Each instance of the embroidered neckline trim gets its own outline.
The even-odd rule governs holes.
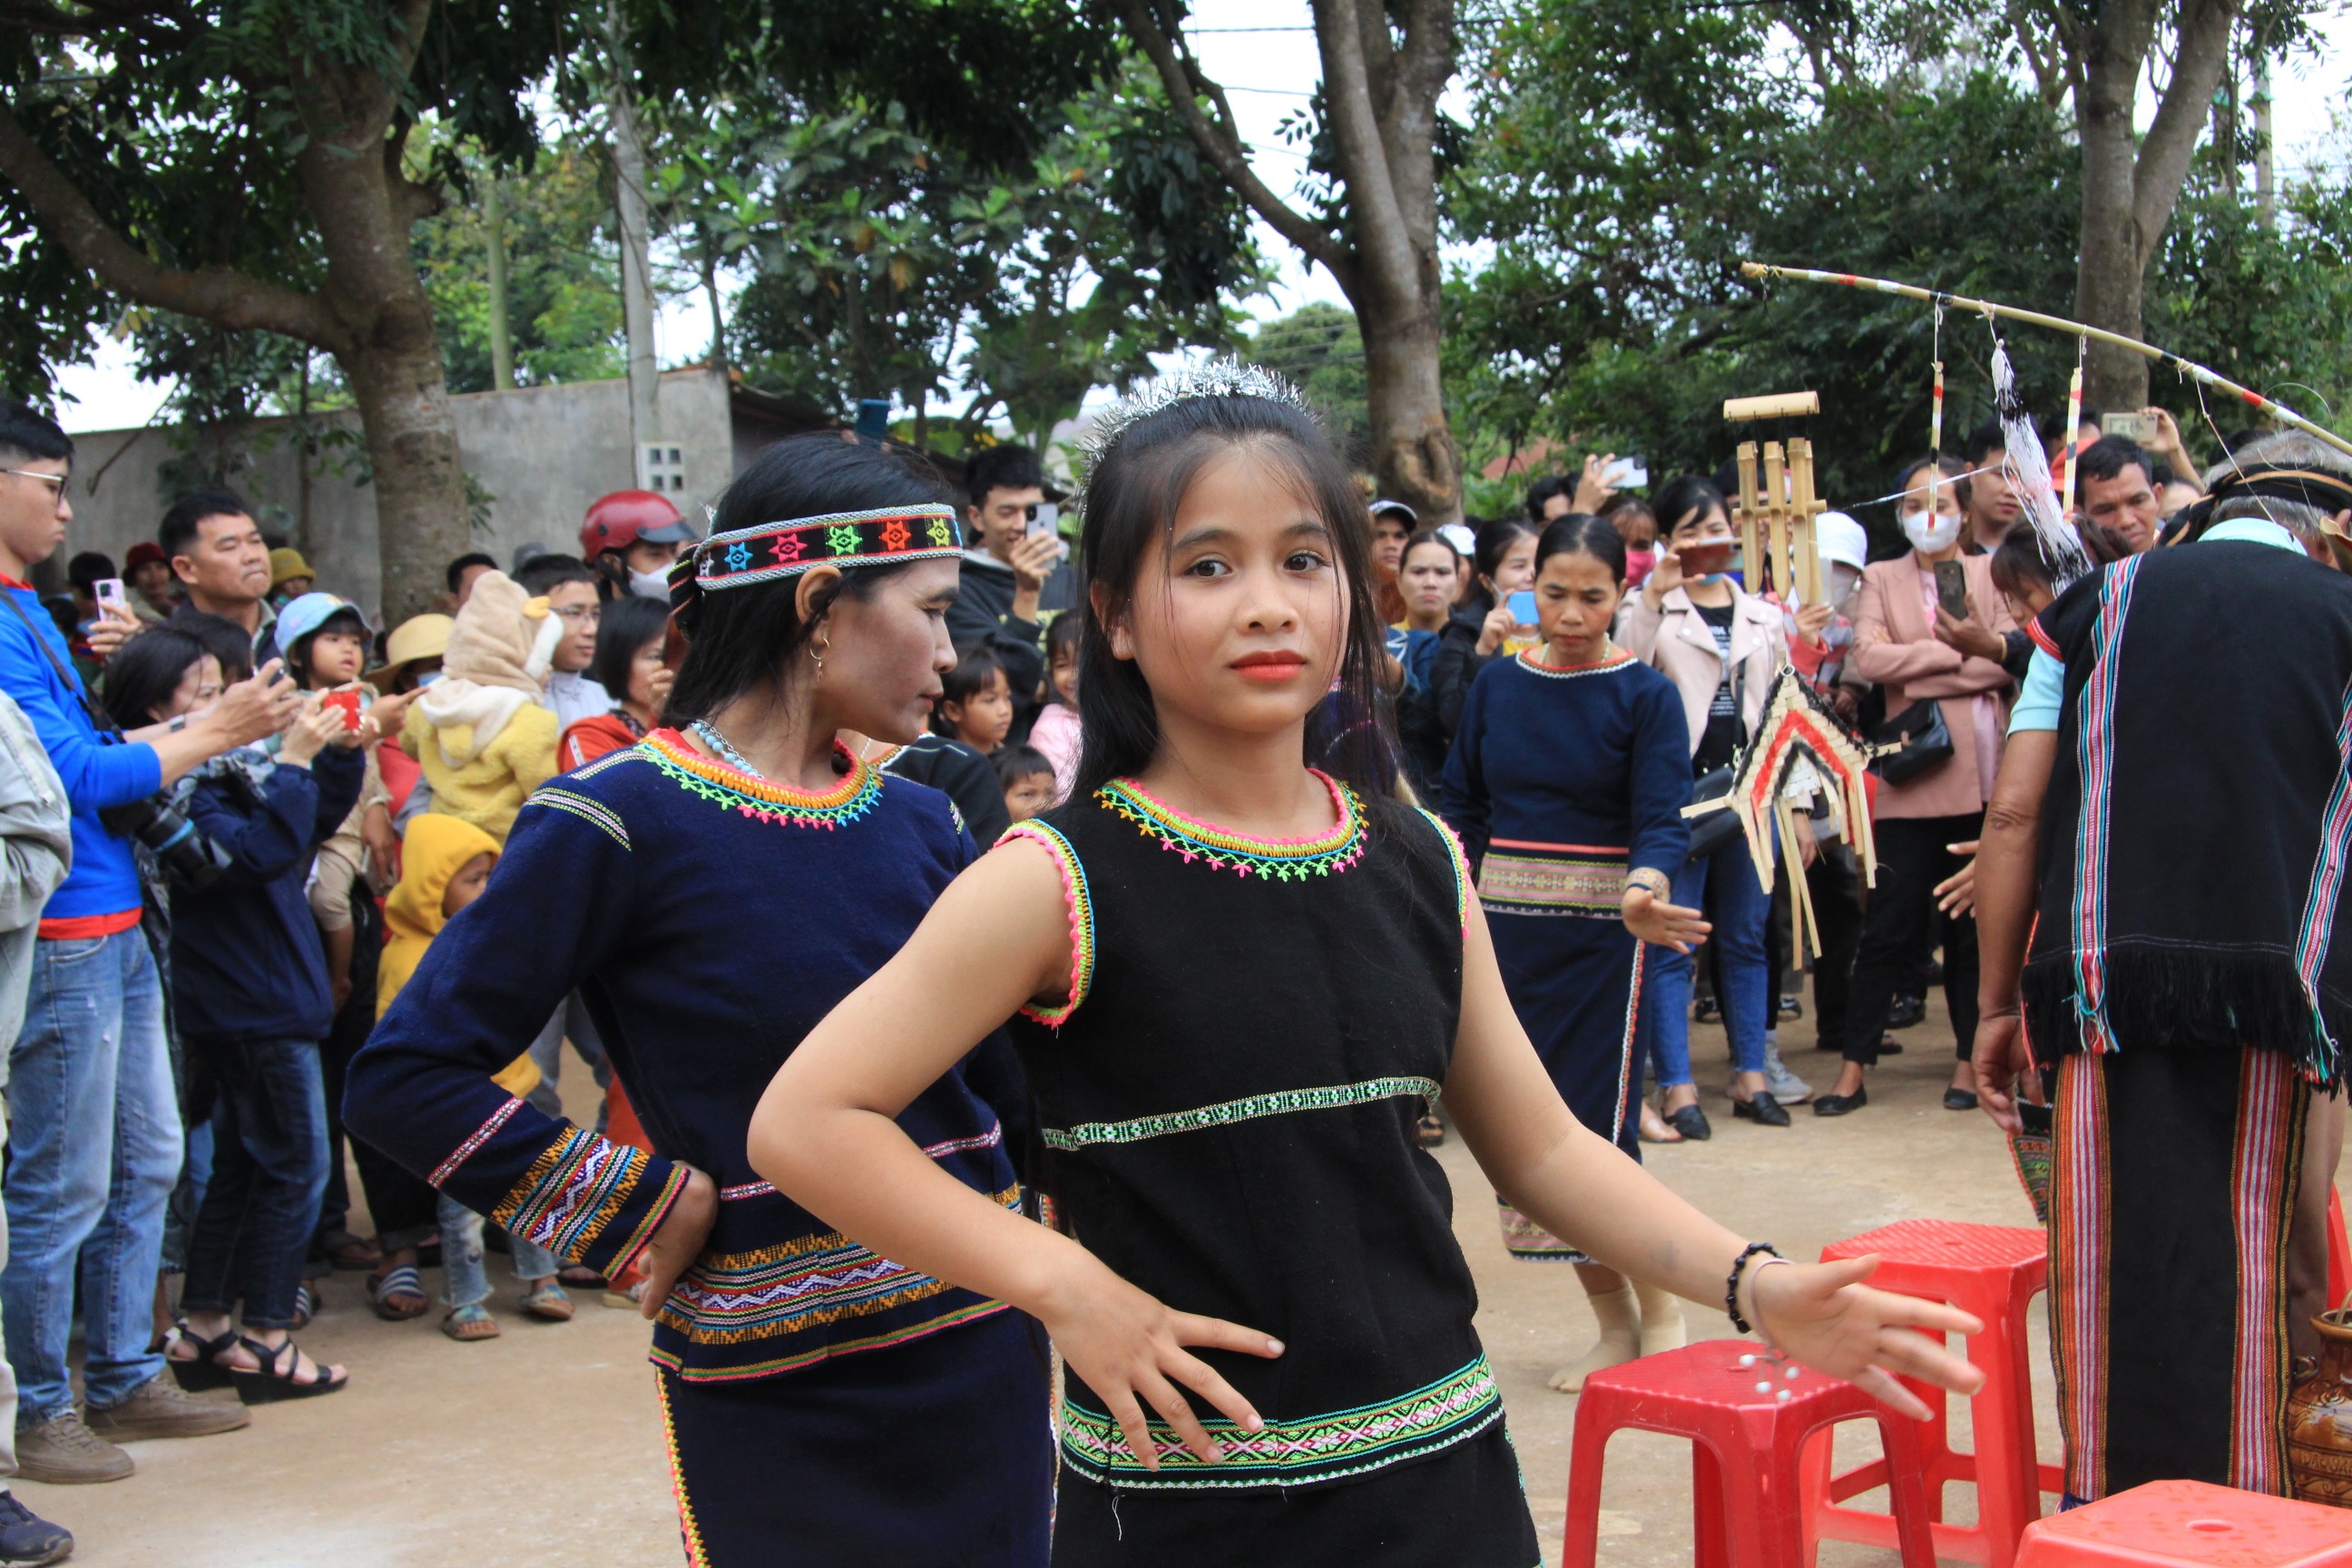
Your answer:
[[[830,829],[858,819],[869,810],[881,791],[880,774],[836,741],[834,754],[848,763],[841,785],[822,795],[812,795],[748,774],[695,752],[676,730],[665,728],[651,732],[638,745],[661,771],[690,793],[762,820]]]
[[[1186,860],[1204,860],[1213,869],[1235,871],[1239,876],[1287,880],[1346,870],[1360,858],[1364,845],[1361,803],[1354,790],[1317,769],[1308,770],[1330,794],[1339,822],[1323,834],[1291,839],[1270,839],[1240,834],[1175,810],[1128,777],[1113,780],[1096,792],[1097,801]]]
[[[1630,651],[1619,649],[1612,656],[1581,665],[1559,666],[1547,664],[1536,656],[1536,649],[1527,649],[1515,656],[1518,662],[1530,672],[1552,678],[1570,678],[1608,672],[1639,662]]]

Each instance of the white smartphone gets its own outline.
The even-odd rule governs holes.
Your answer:
[[[1058,506],[1051,502],[1039,502],[1029,507],[1024,535],[1030,537],[1056,537],[1058,533]]]
[[[92,586],[93,595],[102,611],[126,616],[131,614],[124,582],[118,578],[99,579]]]
[[[1612,489],[1644,488],[1650,483],[1645,460],[1643,457],[1620,458],[1611,467],[1604,478],[1604,482]]]

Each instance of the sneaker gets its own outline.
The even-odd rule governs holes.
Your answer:
[[[91,1407],[88,1415],[89,1430],[106,1439],[126,1441],[198,1436],[247,1427],[251,1416],[241,1405],[191,1396],[160,1375],[141,1385],[121,1403],[102,1409]]]
[[[1796,995],[1784,994],[1778,998],[1778,1018],[1782,1021],[1800,1020],[1804,1016],[1804,1008],[1801,998]]]
[[[71,1553],[75,1540],[65,1528],[38,1518],[8,1490],[0,1489],[0,1564],[40,1565],[60,1562]]]
[[[1720,1022],[1720,1006],[1713,995],[1702,995],[1695,1000],[1692,1006],[1692,1023],[1698,1025],[1715,1024]]]
[[[1899,994],[1893,999],[1887,1027],[1900,1029],[1915,1026],[1923,1021],[1925,1016],[1925,996]]]
[[[1776,1044],[1768,1043],[1765,1055],[1766,1089],[1780,1105],[1802,1104],[1812,1094],[1810,1086],[1785,1067]]]
[[[85,1484],[119,1480],[133,1473],[135,1465],[130,1454],[91,1433],[79,1411],[70,1407],[57,1417],[19,1426],[16,1435],[17,1473],[25,1479],[50,1484]]]

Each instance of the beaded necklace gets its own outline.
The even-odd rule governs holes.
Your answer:
[[[1132,779],[1117,779],[1097,790],[1097,799],[1185,861],[1202,860],[1212,868],[1273,880],[1298,880],[1346,871],[1362,856],[1364,844],[1361,802],[1353,790],[1318,770],[1308,770],[1329,790],[1339,820],[1325,834],[1286,840],[1259,838],[1238,834],[1203,820],[1185,816],[1151,795]]]
[[[691,726],[694,735],[710,748],[719,760],[740,772],[765,783],[769,782],[717,728],[706,720],[696,720]]]
[[[869,812],[882,793],[881,775],[836,742],[834,751],[847,766],[841,785],[832,791],[814,795],[763,778],[713,729],[698,721],[693,728],[697,737],[727,760],[713,762],[689,748],[677,731],[656,731],[640,743],[644,752],[665,774],[688,793],[748,816],[781,825],[831,829],[853,823]]]

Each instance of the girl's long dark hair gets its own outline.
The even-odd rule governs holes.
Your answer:
[[[1521,538],[1540,537],[1541,525],[1522,519],[1506,518],[1487,521],[1478,529],[1474,539],[1473,578],[1460,610],[1482,618],[1496,607],[1495,596],[1487,585],[1505,559]]]
[[[1207,462],[1245,449],[1280,469],[1326,525],[1339,564],[1349,618],[1338,688],[1309,718],[1306,756],[1370,797],[1383,795],[1393,772],[1394,740],[1377,694],[1385,641],[1370,585],[1369,535],[1360,492],[1314,418],[1286,404],[1245,395],[1184,398],[1136,421],[1099,460],[1087,484],[1081,547],[1089,591],[1083,605],[1078,702],[1083,739],[1073,796],[1086,796],[1112,779],[1143,771],[1159,751],[1160,736],[1152,694],[1136,662],[1115,658],[1092,591],[1101,589],[1113,613],[1131,603],[1155,542],[1170,542],[1183,496]]]
[[[152,709],[169,700],[190,668],[212,651],[202,638],[180,626],[152,626],[124,643],[107,664],[102,700],[107,712],[118,727],[128,731],[157,722]]]
[[[774,681],[800,679],[803,661],[796,659],[835,598],[864,599],[906,563],[846,567],[838,588],[804,622],[795,610],[796,576],[710,592],[677,590],[673,597],[675,621],[688,645],[663,718],[673,727],[709,718],[740,698]],[[792,519],[929,503],[955,503],[936,472],[894,451],[824,433],[778,441],[760,453],[720,496],[712,531],[725,532]]]

